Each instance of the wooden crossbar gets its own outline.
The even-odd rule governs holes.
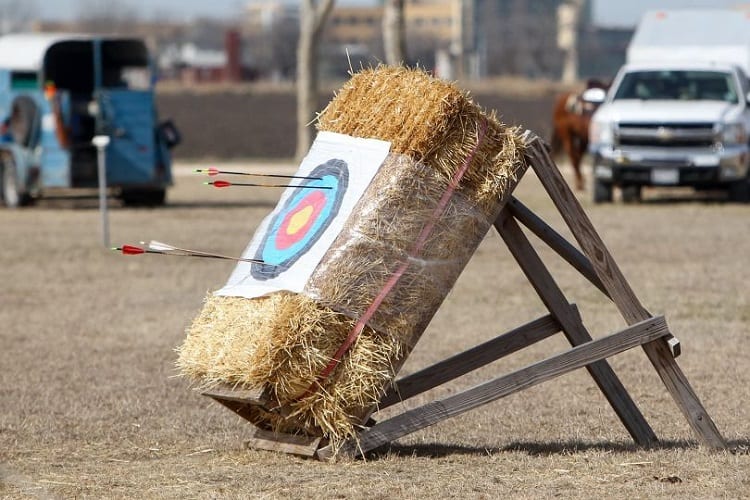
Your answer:
[[[552,315],[548,315],[526,324],[484,343],[396,381],[383,397],[377,407],[381,410],[450,381],[528,346],[547,338],[561,330],[559,323]],[[570,304],[571,309],[576,307]]]
[[[357,454],[369,451],[403,436],[488,403],[582,367],[586,366],[669,334],[664,317],[653,317],[611,335],[574,347],[563,353],[546,359],[452,396],[412,409],[363,431],[358,435],[357,440],[347,443],[339,452],[346,454]],[[336,451],[329,446],[321,449],[317,455],[324,459],[330,458]]]

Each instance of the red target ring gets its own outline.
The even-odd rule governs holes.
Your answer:
[[[313,169],[308,176],[317,178],[308,180],[298,186],[286,197],[283,205],[278,209],[268,225],[256,252],[256,258],[264,262],[251,264],[251,275],[258,280],[266,280],[274,278],[285,272],[301,257],[308,252],[326,231],[338,213],[348,186],[348,167],[345,161],[338,159],[331,159]]]

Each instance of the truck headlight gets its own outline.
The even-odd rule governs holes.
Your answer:
[[[611,123],[612,122],[592,120],[590,128],[590,132],[589,136],[591,144],[599,146],[604,145],[612,145],[614,141],[613,127]]]
[[[747,131],[742,123],[731,123],[729,124],[724,124],[719,135],[720,141],[724,144],[745,144],[748,140]]]

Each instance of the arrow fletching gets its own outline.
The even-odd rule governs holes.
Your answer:
[[[136,246],[126,244],[121,247],[115,247],[111,250],[117,251],[121,251],[125,255],[136,255],[145,253],[145,250]]]
[[[146,244],[146,242],[141,242],[142,245],[147,245],[149,251],[155,253],[159,253],[167,255],[186,256],[230,260],[242,262],[257,263],[264,263],[263,260],[229,256],[220,254],[177,247],[169,244],[153,240]]]
[[[142,241],[140,245],[147,245],[147,249],[136,246],[126,244],[120,247],[113,247],[112,251],[118,251],[125,255],[155,254],[166,255],[195,257],[221,259],[244,262],[266,264],[263,260],[229,256],[212,253],[180,248],[164,243],[153,240],[147,244]]]

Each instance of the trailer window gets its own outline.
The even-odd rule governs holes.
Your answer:
[[[613,99],[632,99],[647,100],[651,99],[666,100],[714,100],[727,102],[735,104],[739,102],[737,91],[731,74],[717,71],[634,71],[625,75]]]
[[[89,41],[63,41],[55,44],[47,50],[44,63],[44,71],[45,81],[53,82],[58,89],[68,90],[74,95],[80,95],[87,99],[93,91],[94,83],[93,44]]]
[[[144,44],[138,40],[119,40],[117,41],[103,41],[102,46],[102,85],[106,88],[125,88],[133,90],[148,90],[151,84],[151,74],[147,50]]]
[[[11,72],[11,89],[15,90],[34,89],[39,88],[38,81],[38,77],[36,72]]]

